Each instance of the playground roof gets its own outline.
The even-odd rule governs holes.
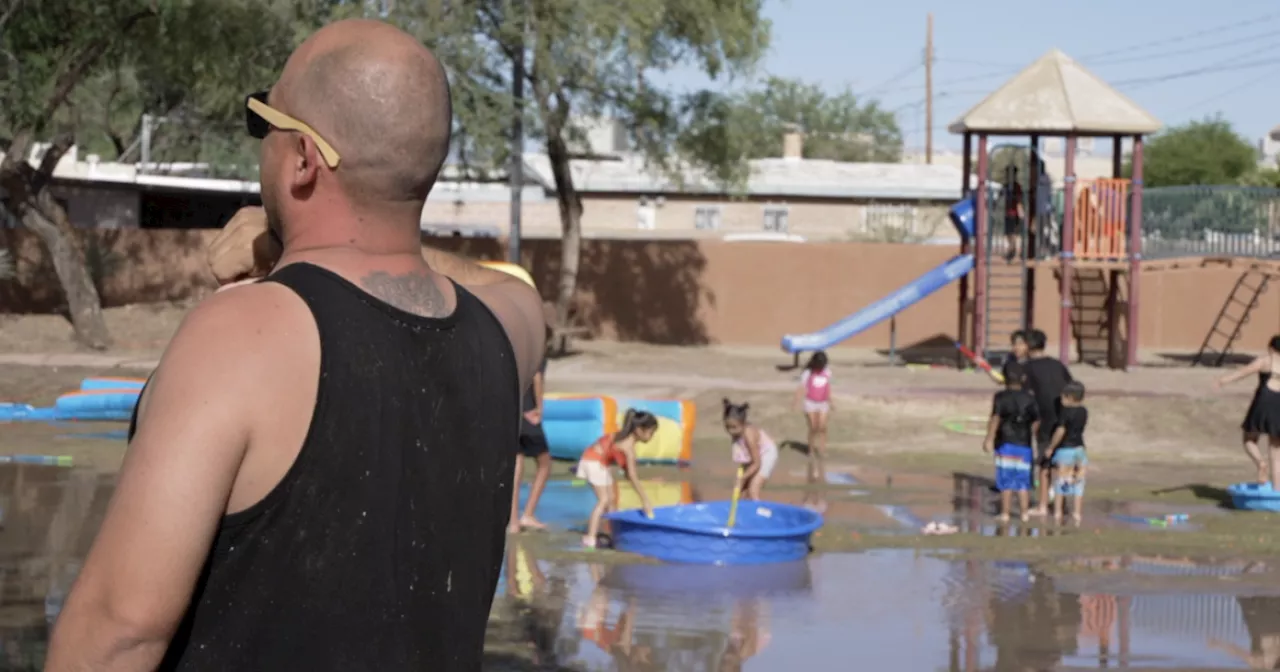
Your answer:
[[[949,130],[954,133],[979,132],[1010,135],[1035,133],[1049,135],[1141,135],[1154,133],[1163,126],[1160,121],[1059,50],[1051,49],[951,124]]]

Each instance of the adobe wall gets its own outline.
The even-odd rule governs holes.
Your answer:
[[[583,245],[577,309],[581,318],[599,337],[671,344],[715,343],[776,346],[784,332],[806,332],[826,325],[870,303],[951,257],[956,251],[948,246],[859,243],[726,243],[719,241],[647,241],[587,240]],[[203,263],[203,248],[214,231],[120,229],[85,232],[86,249],[106,305],[180,299],[210,291],[213,285]],[[1140,348],[1150,351],[1196,351],[1243,271],[1223,266],[1182,270],[1149,270],[1142,272]],[[12,249],[21,272],[17,282],[0,282],[0,312],[49,311],[58,308],[59,294],[41,249],[25,230],[0,230],[0,246]],[[945,349],[957,330],[957,291],[954,285],[924,299],[897,317],[899,348],[928,343]],[[1256,351],[1280,326],[1280,285],[1265,294],[1243,330],[1238,350]],[[546,299],[554,298],[560,247],[557,240],[530,240],[525,243],[525,259]],[[1058,319],[1057,280],[1053,268],[1040,268],[1035,323],[1056,339]],[[437,243],[479,258],[498,259],[502,254],[502,241],[475,239],[435,239]],[[848,346],[887,348],[890,328],[885,323],[847,341]]]

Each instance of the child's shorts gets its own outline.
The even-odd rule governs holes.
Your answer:
[[[1032,485],[1032,468],[1034,461],[1034,452],[1030,446],[1021,446],[1013,444],[1004,444],[997,448],[995,456],[996,478],[996,488],[1001,491],[1015,491],[1030,490]]]
[[[613,482],[613,478],[608,467],[595,460],[589,460],[585,459],[579,461],[576,472],[576,477],[584,480],[594,487],[609,487]]]
[[[1052,462],[1054,467],[1072,467],[1083,466],[1087,464],[1087,457],[1084,447],[1058,447],[1052,456]]]
[[[815,401],[805,398],[803,402],[803,409],[806,414],[817,413],[829,413],[830,409],[830,405],[828,401]]]

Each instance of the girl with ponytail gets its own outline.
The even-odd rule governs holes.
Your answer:
[[[614,465],[622,467],[629,481],[639,495],[646,516],[652,516],[652,507],[637,477],[635,450],[636,443],[647,443],[654,435],[658,426],[658,418],[649,412],[627,409],[621,428],[617,433],[604,435],[588,448],[584,452],[578,464],[576,475],[590,484],[597,497],[597,505],[593,508],[582,544],[590,549],[595,547],[602,517],[607,511],[617,509],[611,470]]]
[[[728,399],[723,399],[724,413],[723,418],[725,430],[732,439],[732,458],[742,469],[742,491],[748,499],[759,500],[763,486],[770,477],[779,456],[777,445],[765,431],[748,422],[747,416],[749,405],[745,403],[741,404],[734,404]]]

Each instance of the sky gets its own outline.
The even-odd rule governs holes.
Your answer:
[[[771,47],[757,74],[805,79],[836,91],[850,86],[856,94],[879,99],[883,107],[896,111],[908,148],[924,147],[924,49],[927,15],[934,14],[934,146],[958,150],[961,140],[945,130],[948,124],[1051,48],[1057,47],[1170,126],[1219,114],[1252,143],[1280,122],[1280,1],[1266,0],[1076,0],[1069,2],[990,0],[765,0],[765,14],[772,22]],[[745,82],[711,83],[697,70],[671,72],[669,83],[680,89],[741,87]]]

